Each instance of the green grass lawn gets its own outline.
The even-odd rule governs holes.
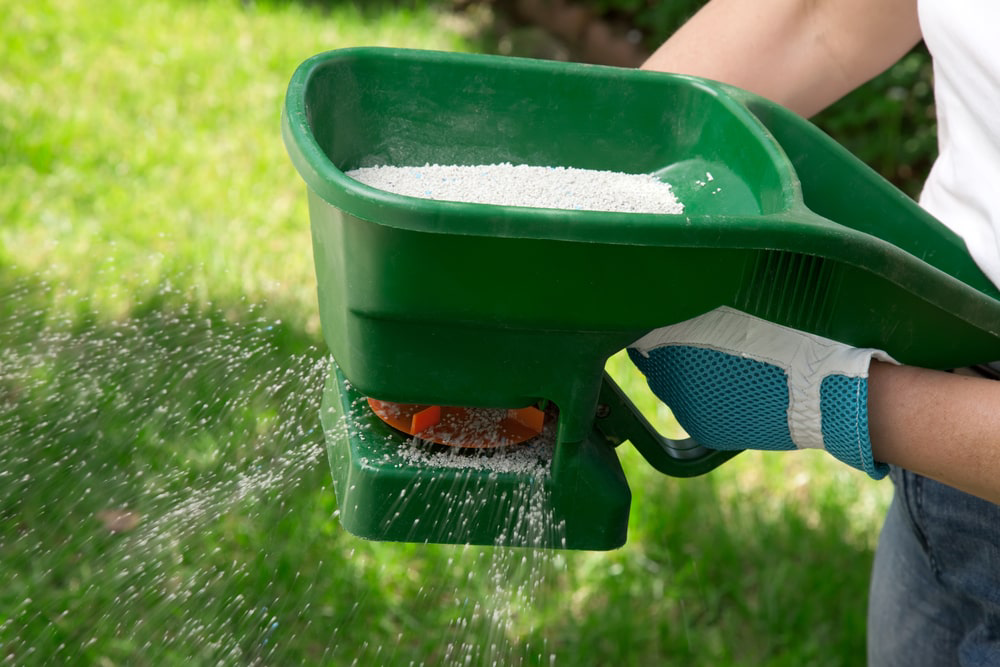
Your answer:
[[[705,478],[665,479],[626,449],[622,454],[634,496],[629,545],[611,553],[556,553],[362,542],[340,529],[317,416],[326,358],[319,335],[304,188],[280,145],[279,114],[286,84],[297,63],[324,49],[371,44],[447,49],[471,49],[453,23],[424,5],[402,9],[338,2],[45,1],[22,3],[0,0],[0,488],[0,655],[11,664],[178,665],[398,664],[681,665],[855,665],[863,661],[865,597],[873,544],[890,489],[813,453],[743,454]],[[611,370],[635,396],[641,387],[619,356]],[[662,410],[648,397],[640,400],[651,416]]]

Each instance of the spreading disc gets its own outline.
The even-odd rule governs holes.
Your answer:
[[[407,434],[442,445],[470,448],[489,448],[516,445],[539,435],[544,425],[544,412],[534,407],[515,409],[474,408],[394,403],[368,398],[368,403],[377,416],[394,428]]]

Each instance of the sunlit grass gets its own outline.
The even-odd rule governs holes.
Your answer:
[[[125,312],[139,294],[152,291],[164,278],[183,274],[183,298],[204,302],[213,298],[243,296],[293,302],[293,314],[307,318],[313,298],[311,257],[303,185],[289,165],[278,131],[281,103],[290,74],[303,59],[326,49],[375,44],[446,49],[462,48],[461,38],[438,27],[436,14],[430,10],[394,9],[360,11],[351,3],[300,3],[174,2],[43,1],[35,3],[6,3],[0,77],[0,150],[4,186],[0,190],[4,261],[28,272],[46,271],[62,297],[85,285],[94,304],[111,312]]]

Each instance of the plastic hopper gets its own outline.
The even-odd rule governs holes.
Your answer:
[[[593,549],[613,548],[625,542],[630,492],[613,448],[627,439],[659,470],[676,477],[704,473],[731,456],[659,436],[604,373],[607,358],[656,327],[679,322],[723,305],[850,344],[882,348],[902,362],[940,369],[1000,359],[1000,294],[971,260],[961,240],[812,125],[783,108],[731,87],[695,78],[615,68],[489,56],[363,47],[321,54],[302,63],[289,84],[282,124],[285,144],[307,187],[323,334],[334,359],[323,416],[342,521],[349,531],[371,539],[535,545]],[[503,162],[658,174],[673,185],[686,210],[680,215],[628,214],[496,206],[417,199],[375,190],[344,176],[351,168],[380,165],[481,165]],[[376,418],[365,399],[511,410],[548,403],[558,409],[539,467],[528,472],[436,465],[432,456],[414,459],[412,439]],[[527,508],[526,489],[547,519],[542,530],[511,530],[511,521]]]

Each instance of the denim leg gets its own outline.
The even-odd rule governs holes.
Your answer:
[[[896,493],[880,536],[871,581],[868,624],[868,659],[870,667],[963,665],[968,666],[1000,665],[1000,507],[906,471],[893,470]]]

